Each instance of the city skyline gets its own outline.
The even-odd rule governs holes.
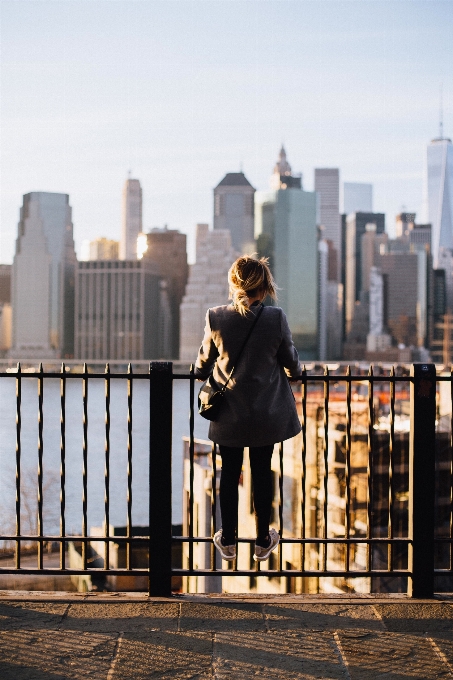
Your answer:
[[[119,239],[121,220],[121,189],[130,169],[145,191],[143,226],[146,230],[166,224],[189,235],[189,255],[193,262],[195,224],[213,220],[212,190],[226,173],[242,169],[255,189],[266,191],[275,156],[283,141],[290,155],[294,171],[303,173],[305,190],[313,190],[314,168],[340,168],[340,181],[371,183],[374,188],[374,211],[385,213],[391,232],[396,214],[406,208],[423,217],[423,180],[426,144],[438,133],[440,85],[443,83],[444,135],[452,137],[453,20],[450,2],[291,2],[133,2],[30,3],[1,1],[2,51],[0,261],[11,263],[22,195],[35,191],[68,193],[71,198],[77,253],[83,240],[102,236]]]

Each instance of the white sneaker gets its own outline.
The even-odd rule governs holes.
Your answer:
[[[255,543],[255,552],[253,557],[255,561],[264,561],[268,559],[272,551],[277,547],[279,543],[280,537],[275,529],[271,528],[269,531],[270,544],[266,548],[259,546]]]
[[[222,544],[222,530],[220,530],[215,533],[213,540],[215,546],[220,553],[223,559],[227,561],[233,561],[236,557],[236,544],[226,546]]]

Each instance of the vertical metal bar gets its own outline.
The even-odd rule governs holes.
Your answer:
[[[351,397],[352,393],[351,370],[348,365],[346,375],[348,379],[346,386],[347,390],[346,395],[346,445],[345,468],[345,537],[348,541],[350,537],[351,523],[351,495],[350,491],[351,463],[351,432],[352,420]],[[349,571],[350,561],[350,552],[349,543],[345,542],[345,571]]]
[[[43,376],[42,378],[43,369],[42,362],[39,366],[38,389],[38,497],[37,532],[39,537],[43,537]],[[38,540],[38,568],[43,570],[43,542]]]
[[[373,476],[373,449],[374,427],[374,385],[371,379],[373,376],[373,367],[371,364],[369,370],[368,393],[368,450],[367,473],[367,524],[366,535],[367,539],[371,539],[372,533],[372,510],[373,496],[372,492]],[[370,571],[372,567],[372,551],[370,543],[367,543],[366,564],[367,571]]]
[[[217,528],[217,517],[216,519],[217,511],[217,445],[213,441],[211,450],[212,466],[211,504],[211,513],[212,535],[216,534]],[[213,542],[210,544],[211,556],[211,569],[216,572],[216,549]]]
[[[105,458],[104,481],[104,518],[105,536],[106,540],[104,546],[104,569],[109,569],[110,565],[109,553],[110,543],[109,539],[110,533],[110,520],[109,516],[110,494],[110,370],[109,363],[106,363],[105,370]]]
[[[88,465],[88,373],[87,364],[84,362],[82,378],[83,423],[82,462],[82,536],[87,537],[88,528],[87,513],[87,487]],[[87,546],[86,541],[82,541],[82,569],[87,570]]]
[[[301,453],[302,459],[302,463],[301,496],[302,494],[301,509],[302,520],[301,529],[301,536],[303,540],[306,538],[306,451],[307,405],[307,374],[305,364],[302,373],[301,398],[302,420],[302,449]],[[301,570],[305,571],[305,555],[306,551],[305,542],[302,542],[301,545]]]
[[[434,513],[435,503],[435,456],[436,386],[436,369],[434,364],[413,364],[411,372],[411,410],[409,472],[409,536],[411,540],[409,544],[409,569],[413,575],[408,580],[408,596],[420,598],[434,597],[434,535],[435,517]]]
[[[324,456],[323,485],[324,489],[323,516],[323,538],[328,539],[328,459],[329,451],[328,440],[329,418],[329,389],[330,387],[328,378],[329,376],[329,370],[326,365],[324,372],[325,379],[324,382],[324,438],[323,442]],[[327,542],[324,542],[323,547],[323,571],[327,571]]]
[[[65,492],[66,470],[66,441],[65,436],[66,414],[66,384],[65,365],[63,361],[61,367],[60,390],[60,537],[64,538],[66,534],[65,515]],[[65,548],[65,540],[60,541],[60,569],[66,569],[65,560],[66,555]]]
[[[190,404],[189,427],[189,487],[188,528],[189,538],[193,539],[194,531],[194,519],[193,515],[194,511],[194,456],[195,452],[194,437],[194,385],[195,381],[194,368],[193,363],[190,367]],[[189,541],[189,569],[193,570],[193,542]]]
[[[395,449],[394,444],[395,439],[394,434],[395,402],[395,370],[393,365],[390,371],[390,391],[389,414],[390,437],[389,440],[389,508],[388,531],[388,539],[394,539],[394,524],[393,520],[394,508],[394,453]],[[394,554],[393,543],[388,543],[388,570],[393,571]]]
[[[16,524],[16,536],[21,536],[21,396],[22,392],[21,373],[21,366],[19,362],[17,365],[16,390],[16,481],[16,497],[15,502]],[[20,559],[21,541],[17,539],[15,546],[15,568],[20,570]]]
[[[132,404],[133,390],[132,377],[127,379],[127,403],[128,407],[127,420],[127,430],[128,434],[127,443],[127,528],[126,533],[127,537],[126,550],[126,569],[131,569],[131,548],[132,526]],[[132,365],[129,362],[128,369],[128,375],[132,376]]]
[[[283,442],[280,442],[279,451],[279,530],[280,538],[283,538],[284,524],[283,516],[284,496],[284,480],[283,457],[284,453]],[[280,541],[278,548],[278,568],[280,572],[282,570],[283,556],[282,543]]]
[[[449,536],[451,540],[453,537],[453,366],[450,367],[450,385],[451,407],[450,436],[450,505],[449,528]],[[453,570],[453,544],[450,540],[449,547],[449,566],[450,570]]]
[[[149,596],[171,596],[172,550],[172,398],[173,378],[171,362],[152,362],[150,366],[150,430],[149,513],[150,538],[149,551]]]

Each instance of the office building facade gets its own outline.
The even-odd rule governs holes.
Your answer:
[[[190,268],[189,278],[185,294],[180,309],[180,326],[181,330],[180,339],[180,359],[191,363],[195,361],[203,336],[207,309],[211,307],[228,304],[229,295],[227,277],[228,271],[237,256],[237,252],[233,248],[231,244],[231,233],[227,230],[209,230],[209,224],[198,224],[196,238],[196,262]]]
[[[363,277],[362,256],[362,236],[374,226],[373,232],[377,235],[385,233],[385,215],[381,214],[360,212],[356,212],[346,216],[345,255],[345,310],[346,334],[351,331],[355,311],[356,303],[360,301],[360,296],[363,288],[362,281]]]
[[[186,288],[188,277],[187,244],[187,236],[179,231],[165,228],[161,229],[156,228],[145,234],[146,244],[142,256],[143,260],[150,262],[165,286],[171,320],[171,333],[168,339],[168,347],[165,353],[168,358],[178,359],[180,344],[180,307]]]
[[[137,258],[137,240],[138,236],[142,231],[142,190],[139,179],[129,179],[124,183],[123,191],[121,235],[119,250],[119,255],[120,259],[130,260]]]
[[[453,247],[453,145],[450,139],[441,136],[432,140],[427,149],[427,188],[429,221],[432,226],[432,251],[434,268],[441,268],[442,251],[447,251],[451,254]]]
[[[318,205],[319,225],[321,229],[323,239],[330,241],[335,252],[331,250],[330,257],[334,260],[335,266],[335,276],[329,280],[341,281],[341,252],[342,248],[341,227],[341,223],[339,205],[339,170],[336,168],[317,168],[315,172],[314,184],[315,190],[318,196]]]
[[[305,192],[301,187],[301,177],[274,173],[272,180],[279,174],[281,184],[287,187],[268,192],[257,192],[255,196],[255,232],[257,239],[259,254],[266,254],[266,250],[261,250],[260,245],[265,243],[267,250],[271,255],[273,274],[279,287],[278,304],[286,313],[296,347],[300,352],[302,359],[316,359],[318,354],[319,285],[318,268],[318,238],[316,225],[317,207],[316,192]]]
[[[67,194],[33,192],[23,196],[15,254],[12,269],[12,296],[13,318],[11,358],[71,358],[74,353],[74,292],[76,259],[73,237],[72,212]]]
[[[425,249],[417,252],[392,252],[381,255],[378,260],[379,269],[384,278],[385,302],[385,324],[393,339],[394,345],[401,345],[419,347],[427,347],[429,343],[428,331],[429,327],[429,288],[431,272],[431,258]]]
[[[151,264],[142,260],[99,260],[78,263],[76,285],[75,358],[86,361],[95,361],[122,360],[127,361],[169,358],[165,352],[165,338],[168,334],[168,307],[165,303],[165,289],[162,289],[162,281]]]
[[[249,253],[254,251],[254,198],[255,190],[242,172],[237,173],[228,173],[214,189],[214,230],[229,230],[231,234],[232,247],[239,253]]]
[[[89,242],[88,260],[115,260],[119,259],[119,242],[115,240],[104,238],[106,237],[101,237]]]

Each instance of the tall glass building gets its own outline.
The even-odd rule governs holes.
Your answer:
[[[318,299],[319,293],[318,270],[318,243],[316,222],[317,210],[316,192],[305,192],[301,187],[301,177],[291,175],[291,168],[287,163],[288,171],[282,172],[281,157],[273,176],[273,187],[279,180],[280,188],[267,192],[255,192],[255,232],[259,254],[268,256],[278,287],[278,305],[285,311],[293,336],[294,341],[302,359],[313,360],[318,358]]]
[[[12,275],[13,334],[11,356],[18,359],[37,358],[71,358],[74,354],[74,297],[76,260],[73,237],[72,211],[67,194],[40,192],[33,192],[23,196]]]
[[[453,251],[453,145],[450,139],[441,136],[432,140],[427,149],[427,163],[428,203],[429,221],[432,226],[432,244],[433,264],[436,269],[442,265],[444,251]]]

